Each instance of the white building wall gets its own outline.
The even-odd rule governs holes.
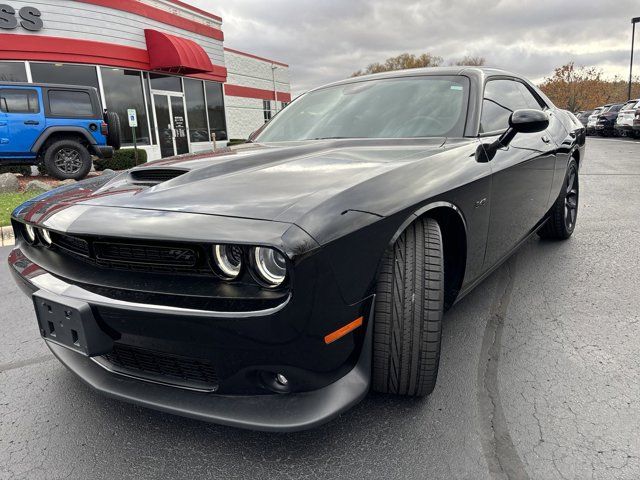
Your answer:
[[[151,19],[126,12],[101,6],[68,0],[11,0],[10,4],[16,11],[25,6],[32,6],[41,11],[44,25],[43,29],[37,32],[28,31],[21,28],[1,32],[19,35],[36,36],[40,35],[103,42],[147,50],[144,29],[153,29],[172,34],[195,41],[205,50],[215,65],[224,66],[223,42],[216,39],[159,22]],[[198,23],[205,23],[200,18]],[[158,3],[147,0],[147,3]]]
[[[271,92],[275,91],[290,94],[289,71],[288,67],[282,64],[255,58],[225,50],[225,63],[228,73],[227,84],[264,90]],[[233,96],[226,94],[225,99],[225,106],[229,138],[241,138],[246,139],[254,131],[264,124],[264,118],[263,99]],[[281,102],[288,99],[278,98],[278,102],[270,101],[272,116],[281,109]]]

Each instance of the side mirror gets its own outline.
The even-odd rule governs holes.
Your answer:
[[[534,109],[522,109],[514,111],[510,116],[509,121],[509,127],[519,133],[535,133],[543,131],[549,126],[549,118],[548,114],[540,110]]]
[[[493,159],[496,153],[499,148],[507,147],[518,133],[535,133],[544,131],[549,126],[549,117],[547,113],[541,110],[535,109],[521,109],[513,112],[509,118],[509,126],[505,132],[494,142],[488,145],[481,145],[483,153],[479,149],[476,153],[476,157],[479,162],[487,162]]]

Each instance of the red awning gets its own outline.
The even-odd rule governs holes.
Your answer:
[[[204,73],[213,71],[214,67],[209,57],[202,47],[193,41],[182,38],[150,29],[145,29],[145,34],[151,69],[187,74],[198,73]]]

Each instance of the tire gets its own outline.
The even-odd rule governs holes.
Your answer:
[[[439,364],[444,293],[444,276],[442,239],[439,225],[434,219],[425,218],[416,221],[405,230],[392,247],[385,254],[378,277],[374,314],[374,323],[372,387],[377,392],[419,397],[430,394],[435,387]]]
[[[90,171],[92,164],[91,156],[86,147],[76,140],[70,139],[63,139],[55,142],[48,146],[44,155],[44,162],[47,173],[55,178],[62,180],[71,179],[79,180],[85,177]]]
[[[121,124],[119,116],[116,112],[107,111],[105,115],[105,120],[108,126],[107,145],[112,146],[115,150],[119,150],[121,147]]]
[[[568,164],[562,189],[557,199],[549,212],[547,221],[542,228],[538,231],[538,235],[542,238],[549,239],[566,240],[573,234],[577,220],[579,200],[579,182],[578,167],[575,159],[573,157]]]

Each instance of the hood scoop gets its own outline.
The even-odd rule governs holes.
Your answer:
[[[129,171],[129,183],[145,185],[154,185],[165,182],[187,173],[190,170],[175,168],[142,168]]]

